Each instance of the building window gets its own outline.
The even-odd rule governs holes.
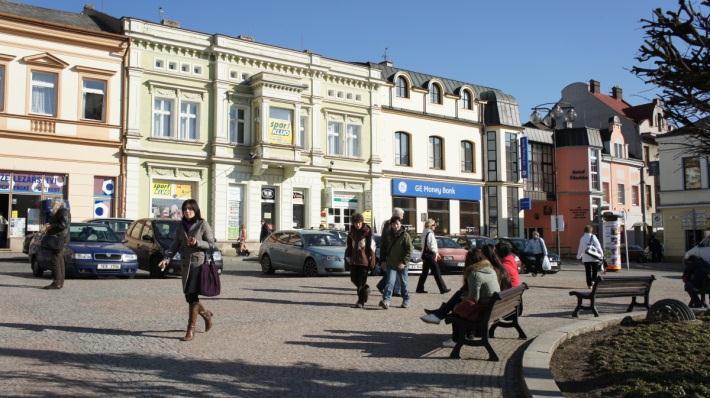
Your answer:
[[[625,198],[625,185],[623,184],[617,184],[617,191],[618,199],[618,203],[623,205],[624,204],[626,203]]]
[[[650,149],[648,146],[644,146],[643,151],[643,155],[644,159],[643,160],[647,168],[648,167],[651,160],[650,157]]]
[[[347,124],[347,136],[346,134],[347,142],[347,156],[352,157],[360,157],[361,139],[361,125],[357,124]]]
[[[632,205],[635,206],[639,206],[639,187],[635,185],[633,185],[632,188]]]
[[[487,187],[488,195],[488,229],[487,236],[492,237],[498,237],[498,200],[497,187],[493,186]]]
[[[299,128],[299,132],[297,136],[296,137],[296,146],[302,148],[306,146],[306,136],[308,116],[302,115],[300,117]]]
[[[58,75],[55,73],[32,71],[32,86],[31,109],[32,113],[37,114],[51,116],[56,116],[57,102],[57,79]]]
[[[476,201],[462,201],[460,203],[460,222],[459,222],[461,233],[478,235],[481,233],[480,228],[480,202]]]
[[[189,73],[190,71],[190,66],[191,65],[183,63],[185,64],[181,64],[181,71],[185,73]]]
[[[171,70],[177,70],[177,62],[172,61],[168,63],[168,69]]]
[[[432,83],[430,87],[430,102],[436,104],[441,104],[442,102],[442,96],[441,89],[439,85],[435,83]]]
[[[464,109],[471,110],[472,108],[471,94],[469,90],[463,90],[462,93],[462,108]]]
[[[646,192],[645,191],[646,199],[646,207],[648,208],[652,208],[653,206],[652,200],[653,196],[652,188],[651,185],[647,185],[645,186]]]
[[[106,81],[93,79],[83,79],[82,89],[83,93],[83,103],[84,107],[83,112],[83,118],[86,119],[100,121],[104,121],[105,94],[106,88]]]
[[[505,133],[506,157],[506,163],[507,169],[506,171],[507,181],[512,182],[517,182],[519,179],[519,170],[518,147],[517,134],[511,133]]]
[[[238,79],[238,72],[236,71],[230,71],[230,78],[232,79],[236,79],[234,80]]]
[[[600,178],[599,174],[600,164],[600,157],[599,150],[593,149],[590,152],[590,175],[591,189],[596,191],[600,191]]]
[[[519,236],[519,226],[520,222],[519,217],[519,197],[518,188],[512,187],[507,187],[507,211],[508,215],[507,224],[508,228],[507,232],[509,237],[515,237]]]
[[[230,143],[239,144],[246,144],[246,119],[245,121],[246,109],[244,108],[238,107],[235,105],[231,105],[230,109],[229,118],[229,137]]]
[[[443,170],[443,139],[432,135],[429,139],[429,168]]]
[[[343,155],[342,144],[343,126],[343,122],[330,121],[328,124],[328,154],[333,155]]]
[[[116,189],[115,182],[115,178],[111,177],[94,177],[94,218],[104,218],[113,217],[114,200]],[[126,232],[124,231],[115,231],[118,232]]]
[[[0,111],[4,111],[4,96],[5,76],[5,67],[4,65],[0,65]]]
[[[475,172],[475,160],[474,143],[467,141],[461,141],[461,172]]]
[[[554,196],[554,183],[553,178],[554,174],[552,153],[553,149],[552,145],[530,142],[530,169],[529,176],[526,182],[526,191],[533,195],[533,200],[545,200],[550,196]]]
[[[202,74],[202,67],[197,65],[193,67],[193,73],[198,75]]]
[[[399,76],[396,81],[396,96],[402,98],[409,98],[408,85],[406,78]]]
[[[490,130],[487,134],[487,157],[488,181],[498,181],[497,170],[497,137],[496,132]]]
[[[605,203],[610,203],[610,194],[609,189],[610,191],[610,186],[608,182],[604,182],[602,185],[603,189],[603,198]]]
[[[450,213],[449,200],[435,199],[428,198],[427,201],[427,216],[435,220],[437,224],[437,232],[443,235],[447,235],[450,234]]]
[[[614,143],[614,156],[618,158],[626,158],[625,153],[625,148],[624,144],[620,143]]]
[[[404,210],[404,214],[402,224],[406,231],[412,231],[416,232],[417,222],[416,198],[404,197],[392,197],[392,203],[393,207],[398,207]]]
[[[695,157],[687,157],[682,160],[684,179],[684,189],[688,190],[695,189],[702,189],[700,163],[699,158]]]
[[[248,80],[250,76],[248,73],[242,73],[242,80]]]
[[[154,100],[153,115],[153,136],[158,137],[168,138],[172,136],[172,120],[173,100],[161,98],[157,98]]]
[[[154,67],[158,69],[163,69],[164,67],[164,60],[160,59],[155,59],[154,62]]]
[[[411,166],[410,161],[410,135],[405,132],[395,132],[395,165],[402,166]]]
[[[179,138],[182,140],[197,140],[199,137],[199,104],[192,102],[181,102],[180,117],[180,134]]]

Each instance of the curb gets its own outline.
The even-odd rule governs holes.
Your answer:
[[[628,315],[634,318],[646,316],[646,311],[637,311],[628,313],[607,315],[592,319],[579,321],[544,333],[536,337],[523,353],[522,365],[523,387],[526,397],[564,397],[554,379],[550,367],[551,358],[557,347],[566,340],[578,335],[603,329],[611,325],[619,322]]]

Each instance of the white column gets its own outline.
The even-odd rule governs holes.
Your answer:
[[[126,185],[125,194],[126,212],[125,217],[132,219],[138,219],[140,215],[139,210],[140,184],[140,158],[132,156],[128,156],[126,159]]]
[[[245,209],[244,213],[245,217],[245,223],[247,230],[247,241],[259,241],[261,222],[261,190],[262,182],[258,181],[248,181],[245,187],[244,202]]]
[[[257,132],[261,138],[260,143],[268,143],[268,131],[269,109],[269,102],[267,99],[263,99],[260,105],[261,121],[260,128],[262,132]]]
[[[212,187],[213,191],[212,198],[212,206],[214,214],[213,223],[214,234],[217,240],[227,240],[227,191],[231,181],[228,176],[231,174],[233,167],[225,164],[214,164],[213,181]]]
[[[284,180],[278,187],[278,191],[277,210],[277,224],[280,229],[289,229],[293,228],[293,206],[292,202],[293,194],[293,185],[292,178]]]
[[[152,104],[148,104],[145,109],[141,109],[141,87],[143,75],[143,71],[132,69],[128,69],[128,80],[127,85],[128,89],[127,108],[126,132],[128,136],[140,136],[140,121],[142,112],[152,113]],[[146,135],[150,134],[149,130]]]
[[[449,234],[455,234],[459,233],[461,228],[460,225],[460,200],[449,200]]]
[[[227,122],[230,106],[229,100],[227,95],[228,89],[228,84],[214,82],[214,95],[213,122],[216,143],[225,143],[229,142],[228,131],[229,126]]]
[[[416,198],[417,218],[416,222],[417,224],[417,231],[423,231],[424,226],[423,215],[427,215],[428,211],[428,205],[427,198],[421,197]]]

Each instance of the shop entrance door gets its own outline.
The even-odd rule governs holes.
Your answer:
[[[9,219],[10,215],[9,210],[9,194],[0,194],[0,249],[5,249],[9,247],[8,232],[9,234]]]
[[[294,191],[292,204],[293,208],[293,213],[292,228],[297,229],[303,229],[305,225],[305,207],[304,202],[305,196],[303,191]]]
[[[272,228],[276,231],[275,220],[275,203],[262,202],[261,207],[261,219],[266,221],[267,224],[271,224]]]
[[[28,233],[38,231],[40,227],[39,220],[41,195],[27,195],[13,194],[12,200],[11,213],[13,219],[17,226],[18,231],[15,238],[23,238]]]

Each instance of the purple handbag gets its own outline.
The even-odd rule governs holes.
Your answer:
[[[217,267],[214,261],[213,254],[214,249],[211,247],[209,252],[205,252],[205,262],[202,264],[199,277],[199,294],[208,297],[219,296],[221,288],[220,278]]]

